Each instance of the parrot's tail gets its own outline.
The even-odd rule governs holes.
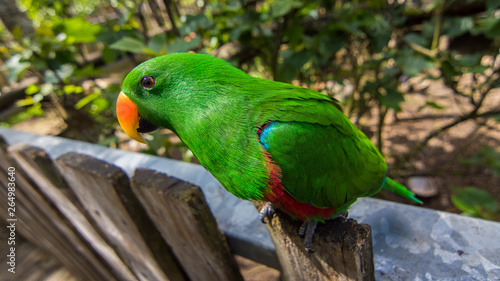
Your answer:
[[[383,188],[399,196],[413,201],[418,203],[423,204],[423,202],[415,197],[415,194],[409,190],[404,186],[388,177],[386,177],[386,180],[384,186],[383,184]]]

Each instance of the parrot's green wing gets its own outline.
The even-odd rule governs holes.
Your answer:
[[[387,170],[386,164],[379,152],[366,136],[353,125],[341,111],[335,100],[310,90],[294,88],[292,92],[284,90],[262,104],[263,121],[267,122],[259,137],[260,142],[271,156],[272,161],[281,169],[283,187],[297,200],[321,208],[333,207],[340,210],[346,208],[360,196],[370,196],[379,191],[383,183]]]

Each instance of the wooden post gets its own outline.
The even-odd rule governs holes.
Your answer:
[[[57,158],[56,163],[65,179],[78,199],[86,210],[87,214],[111,246],[139,280],[185,280],[184,276],[163,240],[146,213],[144,209],[131,190],[129,179],[122,170],[112,165],[85,155],[69,153]]]
[[[137,169],[132,178],[132,187],[136,195],[145,207],[148,213],[184,268],[190,280],[205,280],[234,281],[243,280],[226,240],[215,221],[200,189],[193,185],[154,171],[143,169]]]
[[[355,220],[342,218],[328,220],[325,224],[319,223],[314,234],[313,247],[317,252],[310,253],[305,250],[304,241],[298,234],[301,222],[292,219],[281,211],[277,210],[276,214],[267,226],[273,240],[282,269],[282,275],[286,281],[299,280],[350,280],[375,280],[372,244],[371,227],[365,224],[358,224]],[[256,202],[255,206],[259,209],[263,206],[263,202]]]
[[[47,250],[51,252],[63,250],[64,254],[60,256],[61,262],[69,268],[78,268],[77,276],[91,276],[96,280],[108,280],[114,276],[107,266],[103,264],[99,257],[73,226],[67,219],[71,219],[71,216],[63,216],[69,213],[78,213],[78,207],[72,205],[74,198],[61,181],[57,178],[55,169],[50,159],[44,151],[40,149],[23,145],[16,145],[8,149],[9,153],[15,161],[17,165],[32,181],[34,185],[20,186],[29,196],[40,213],[45,213],[51,211],[50,221],[56,226],[52,229],[58,233],[51,235],[57,239],[59,243]],[[41,238],[39,237],[34,239],[37,240]],[[49,204],[52,203],[54,207]]]
[[[64,217],[54,208],[38,190],[25,174],[21,166],[14,162],[7,152],[7,145],[0,137],[0,165],[1,171],[7,172],[8,167],[15,167],[15,212],[13,217],[4,217],[7,213],[7,177],[0,176],[0,199],[0,205],[3,211],[0,214],[5,220],[14,219],[16,233],[23,236],[39,247],[50,253],[55,257],[74,274],[74,277],[80,280],[109,280],[115,278],[105,266],[93,265],[92,258],[88,259],[93,254],[84,246],[79,249],[78,245],[82,246],[80,238],[68,224]],[[19,267],[18,270],[24,270]]]

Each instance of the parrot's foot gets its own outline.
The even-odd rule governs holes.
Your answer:
[[[345,219],[349,218],[348,217],[348,211],[346,211],[348,210],[344,211],[340,213],[339,213],[337,217],[341,217]]]
[[[262,223],[266,224],[266,218],[270,221],[275,213],[275,210],[273,205],[269,202],[267,202],[261,209],[259,213],[260,213],[260,219],[262,222]]]
[[[309,219],[303,223],[299,229],[299,235],[300,237],[304,237],[304,245],[306,249],[309,253],[313,253],[318,249],[312,249],[312,241],[314,234],[318,221],[311,219]]]

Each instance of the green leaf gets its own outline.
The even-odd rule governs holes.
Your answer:
[[[443,22],[441,33],[448,36],[453,37],[457,37],[469,32],[474,26],[474,19],[471,17],[455,17],[453,18],[445,18]]]
[[[285,35],[288,39],[289,42],[292,49],[296,47],[299,43],[301,38],[302,38],[304,32],[299,20],[296,18],[294,18],[290,27],[285,30]]]
[[[101,94],[99,93],[93,93],[81,99],[76,103],[74,107],[78,110],[82,108],[86,105],[93,101],[94,100],[100,97]]]
[[[81,17],[76,17],[72,18],[66,19],[63,21],[64,31],[66,35],[66,41],[68,44],[85,43],[90,43],[96,41],[97,39],[96,35],[101,31],[102,27],[99,25],[90,23]]]
[[[22,39],[23,35],[22,29],[20,28],[21,27],[17,25],[13,28],[12,33],[13,37],[15,41],[19,42]]]
[[[476,36],[480,34],[484,34],[487,38],[494,39],[500,37],[500,17],[490,16],[486,17],[477,19],[477,26],[473,29],[470,31],[471,35]]]
[[[419,33],[411,32],[404,36],[405,39],[420,46],[427,47],[431,46],[430,45],[430,41],[429,39],[424,37],[420,34]]]
[[[31,65],[29,62],[22,62],[22,55],[20,54],[14,54],[6,61],[4,65],[0,67],[0,70],[8,70],[8,82],[11,83],[15,82]]]
[[[68,85],[64,85],[63,88],[63,92],[66,94],[71,94],[75,93],[78,94],[83,92],[83,88],[80,86],[70,84]]]
[[[34,84],[30,85],[26,88],[25,93],[28,95],[32,95],[39,92],[40,91],[40,87],[37,85]]]
[[[59,65],[57,69],[56,68],[57,77],[52,70],[49,70],[45,71],[45,80],[50,83],[55,84],[60,83],[59,78],[60,78],[64,81],[68,80],[73,74],[76,66],[70,63],[64,63],[66,64]]]
[[[242,8],[241,5],[242,2],[237,0],[230,0],[223,4],[224,3],[216,3],[222,6],[226,11],[233,12],[241,11]],[[221,1],[219,2],[223,2],[225,1]]]
[[[449,59],[447,59],[441,63],[441,69],[444,75],[448,77],[453,77],[461,74],[461,72],[451,63]]]
[[[296,0],[275,0],[271,3],[270,7],[271,15],[272,18],[275,18],[283,16],[287,14],[293,9],[303,6],[303,2]]]
[[[490,68],[489,66],[479,65],[475,65],[477,66],[470,67],[470,68],[465,70],[464,73],[484,73],[487,69],[491,69]]]
[[[79,78],[83,78],[88,77],[95,76],[101,73],[102,72],[102,68],[101,67],[95,68],[96,67],[92,64],[89,64],[84,67],[80,69],[75,69],[74,73],[75,77]]]
[[[430,3],[423,9],[427,12],[431,12],[439,8],[445,0],[439,0],[435,1],[430,1]]]
[[[111,105],[112,103],[107,99],[102,97],[98,97],[92,101],[89,112],[93,115],[96,115],[100,113],[104,110],[108,109]]]
[[[434,62],[430,59],[421,55],[420,55],[408,50],[404,50],[400,51],[396,57],[396,61],[399,66],[404,73],[410,76],[414,76],[420,73],[425,70],[434,67]]]
[[[156,54],[160,55],[166,53],[167,39],[165,33],[160,33],[152,37],[148,43],[147,48],[152,51]]]
[[[426,105],[433,108],[438,109],[443,109],[446,108],[442,106],[433,101],[426,101]]]
[[[340,23],[331,24],[330,27],[339,30],[344,31],[353,35],[357,36],[361,36],[364,34],[363,33],[359,28],[359,26],[357,22],[338,22]]]
[[[482,58],[483,54],[479,53],[475,54],[465,55],[455,55],[453,58],[456,63],[460,66],[467,67],[471,67],[479,65]]]
[[[486,168],[495,176],[500,176],[500,153],[495,148],[488,146],[484,146],[480,148],[479,152],[475,154],[471,157],[469,159],[465,159],[461,160],[462,163],[469,166],[481,166]]]
[[[368,93],[372,95],[376,93],[378,93],[378,86],[376,82],[374,81],[366,81],[361,92],[364,93]]]
[[[41,103],[37,103],[27,109],[27,113],[33,116],[41,116],[43,115],[43,111]]]
[[[51,93],[54,89],[54,85],[51,83],[45,83],[41,85],[40,90],[40,94],[44,96],[46,96]]]
[[[496,114],[489,117],[496,121],[499,122],[500,122],[500,113],[498,114]]]
[[[275,80],[284,82],[288,82],[292,80],[300,71],[304,65],[310,59],[309,52],[304,49],[296,53],[290,50],[282,52],[283,63],[278,66],[278,70],[277,77],[275,77]]]
[[[124,37],[110,45],[109,46],[110,49],[118,50],[123,51],[130,52],[136,54],[145,54],[147,48],[143,41],[135,38],[129,37]]]
[[[119,54],[120,53],[116,50],[111,49],[109,46],[105,46],[102,52],[103,59],[106,64],[108,64],[114,61],[118,58]]]
[[[173,42],[167,45],[167,53],[171,53],[184,52],[191,50],[199,46],[201,42],[201,36],[197,36],[194,38],[187,37],[190,39],[186,40],[188,38],[178,38]]]
[[[370,44],[376,53],[381,52],[383,48],[387,46],[391,38],[393,31],[389,23],[385,20],[383,16],[379,14],[374,16],[374,17],[369,19],[366,23],[367,34],[371,37],[370,40]]]
[[[437,20],[436,21],[437,17],[435,16],[433,17],[432,17],[428,20],[423,22],[422,25],[422,30],[420,33],[423,37],[428,39],[429,41],[432,40],[435,29],[436,24]]]
[[[381,95],[381,104],[387,108],[391,108],[397,111],[401,111],[400,103],[405,101],[403,94],[395,89],[384,89],[386,90],[386,94],[385,95]]]
[[[451,201],[456,207],[464,212],[477,217],[483,217],[483,214],[488,213],[496,213],[498,210],[498,204],[494,196],[488,192],[474,187],[469,186],[464,188],[460,188],[456,187],[452,188],[453,194],[451,197]]]
[[[33,117],[34,116],[39,116],[43,115],[43,111],[41,105],[41,103],[38,103],[28,107],[26,111],[22,111],[9,117],[8,118],[8,123],[11,124],[15,124],[29,119]]]
[[[486,0],[486,6],[488,13],[491,13],[497,9],[500,5],[500,0]]]
[[[331,56],[336,54],[344,44],[344,40],[339,40],[338,36],[333,36],[333,34],[331,33],[326,33],[319,38],[318,49],[318,51],[322,57],[326,59],[327,58]]]
[[[426,101],[425,105],[420,106],[418,109],[419,112],[423,109],[427,107],[430,107],[441,110],[442,109],[446,108],[445,107],[440,105],[433,101]]]
[[[187,14],[185,17],[185,21],[181,27],[180,28],[181,34],[186,35],[187,35],[191,32],[196,32],[201,29],[202,30],[208,30],[214,27],[214,22],[208,18],[205,14],[201,14],[193,15]]]
[[[29,96],[24,99],[16,101],[16,106],[21,107],[25,106],[32,105],[35,103],[34,99],[30,96]]]
[[[485,33],[485,36],[489,38],[494,39],[500,37],[500,18],[497,18],[496,20],[489,25]]]

